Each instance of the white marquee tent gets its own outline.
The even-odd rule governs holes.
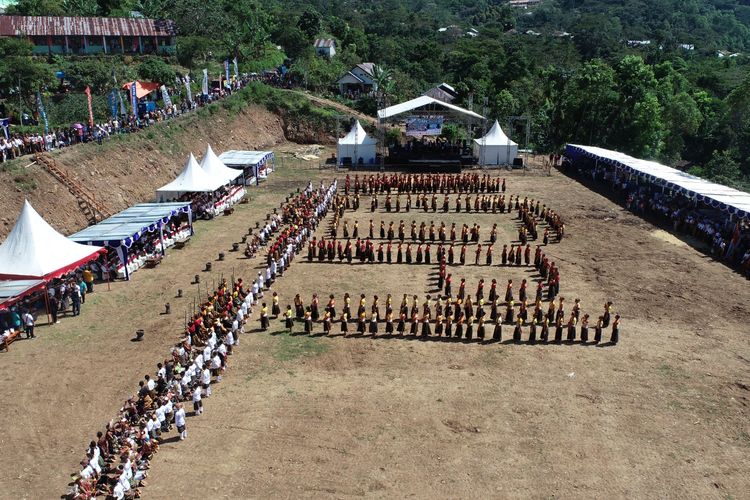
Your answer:
[[[208,145],[206,152],[200,164],[201,168],[213,178],[221,180],[225,184],[229,184],[244,173],[241,171],[227,167],[215,154],[210,145]]]
[[[175,180],[160,188],[156,192],[157,201],[162,202],[178,198],[186,193],[193,192],[213,192],[225,184],[225,180],[214,178],[202,169],[191,152],[183,170]]]
[[[28,279],[33,278],[47,280],[58,277],[98,257],[105,250],[100,247],[80,244],[72,241],[52,228],[33,208],[26,200],[20,214],[12,230],[0,247],[0,280]]]
[[[338,162],[341,164],[344,158],[350,158],[352,164],[371,164],[375,163],[377,139],[368,136],[358,120],[357,120],[350,131],[345,137],[338,140],[337,154]]]
[[[514,142],[504,133],[497,120],[485,136],[479,139],[475,139],[473,148],[474,154],[480,165],[499,165],[512,164],[513,160],[517,155],[518,151],[518,145]]]

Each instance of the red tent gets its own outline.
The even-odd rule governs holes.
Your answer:
[[[136,95],[138,99],[139,99],[160,88],[160,84],[152,82],[147,82],[135,81],[136,87]],[[123,89],[130,91],[131,87],[134,82],[130,82],[123,85]]]

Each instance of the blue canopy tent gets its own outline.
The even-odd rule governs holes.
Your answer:
[[[146,234],[158,231],[162,240],[161,247],[161,253],[165,256],[165,250],[163,242],[163,228],[173,218],[182,213],[187,214],[190,227],[190,234],[193,234],[191,202],[176,202],[174,203],[144,203],[133,206],[97,224],[69,236],[71,240],[81,243],[114,248],[125,268],[126,280],[130,277],[127,269],[128,253],[133,244]]]
[[[750,194],[719,184],[712,182],[676,169],[651,161],[634,158],[622,153],[592,146],[568,144],[566,147],[565,156],[575,162],[579,158],[588,158],[594,160],[595,164],[602,163],[619,169],[644,179],[653,184],[670,190],[727,213],[742,218],[750,218]]]

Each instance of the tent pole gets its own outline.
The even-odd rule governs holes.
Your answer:
[[[160,242],[162,257],[166,256],[165,255],[164,236],[163,229],[163,225],[160,221],[159,227],[160,235]]]
[[[50,311],[50,308],[51,310],[48,292],[47,284],[46,282],[44,287],[45,305],[48,322],[48,326],[52,324],[51,320]]]

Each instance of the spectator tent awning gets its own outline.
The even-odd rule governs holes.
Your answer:
[[[267,165],[269,161],[273,164],[274,160],[274,153],[270,151],[255,151],[229,150],[219,155],[219,159],[228,167],[242,170],[245,175],[245,184],[258,183],[261,178],[267,177]]]
[[[212,177],[216,179],[222,180],[224,184],[228,184],[243,174],[241,171],[227,167],[215,154],[210,145],[208,145],[206,152],[200,164],[201,168]]]
[[[79,267],[87,262],[95,259],[106,249],[96,246],[82,245],[70,240],[50,226],[33,208],[26,200],[20,214],[12,230],[0,247],[0,280],[27,279],[51,280]]]
[[[0,281],[0,310],[6,309],[19,300],[32,293],[45,288],[45,280],[10,280],[8,281]]]
[[[202,169],[191,152],[183,170],[175,180],[160,188],[156,192],[156,197],[158,201],[164,201],[179,197],[186,193],[205,192],[211,192],[215,191],[226,183],[225,181],[212,177]]]
[[[750,194],[720,184],[714,183],[679,170],[652,161],[637,159],[622,153],[592,146],[567,144],[565,156],[572,159],[582,156],[594,159],[605,164],[617,167],[640,176],[655,184],[680,193],[704,203],[712,207],[743,218],[750,217]]]
[[[97,224],[86,228],[70,236],[69,239],[78,242],[105,246],[130,248],[145,233],[158,231],[160,227],[166,224],[175,216],[181,213],[191,214],[190,202],[176,202],[174,203],[146,203],[133,206]]]
[[[438,100],[428,96],[421,96],[414,99],[392,106],[377,111],[380,122],[405,114],[413,115],[418,114],[449,114],[468,117],[479,120],[484,120],[484,117],[474,112],[449,103]]]
[[[176,202],[174,203],[144,203],[133,206],[95,225],[89,227],[70,236],[70,240],[91,245],[108,246],[115,249],[123,265],[127,264],[128,256],[128,250],[144,235],[159,231],[174,217],[182,213],[188,214],[188,221],[192,230],[191,202]],[[126,278],[129,279],[129,274],[126,267]]]

